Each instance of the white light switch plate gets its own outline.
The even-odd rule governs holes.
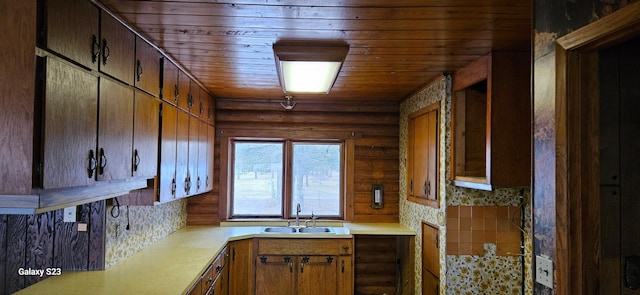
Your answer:
[[[76,222],[76,206],[71,206],[73,207],[68,207],[64,208],[63,213],[63,221],[66,222]]]
[[[553,289],[553,261],[547,257],[538,255],[536,255],[536,282],[540,284],[549,288]]]

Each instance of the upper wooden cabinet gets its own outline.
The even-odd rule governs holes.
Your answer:
[[[102,40],[100,58],[100,71],[107,74],[128,84],[133,86],[134,68],[135,37],[134,33],[117,20],[107,13],[102,10],[101,17],[101,38]]]
[[[526,52],[494,52],[472,63],[455,73],[453,77],[452,110],[451,177],[455,185],[486,190],[492,190],[494,186],[529,186],[531,175],[531,120],[530,109],[531,105],[530,84],[530,54]]]
[[[134,83],[136,87],[145,91],[154,96],[160,96],[160,64],[161,56],[160,52],[151,45],[139,37],[136,37],[136,51],[135,72]]]
[[[178,93],[177,106],[182,110],[189,112],[191,109],[193,103],[190,91],[190,89],[192,82],[190,77],[183,71],[179,69],[178,74],[177,82],[178,88]]]
[[[36,104],[42,112],[42,116],[36,116],[36,126],[40,125],[40,128],[35,128],[34,175],[34,187],[49,189],[94,185],[98,154],[96,149],[98,114],[98,78],[79,68],[59,60],[41,58],[39,64],[41,69],[45,71],[42,90],[42,96],[36,99]]]
[[[178,104],[179,96],[179,86],[178,84],[179,70],[177,66],[166,58],[163,58],[161,64],[162,62],[162,75],[161,96],[163,100],[175,106]]]
[[[438,145],[439,115],[440,103],[438,102],[409,115],[408,126],[408,146],[407,169],[407,184],[408,200],[434,207],[439,207],[438,196]]]
[[[89,1],[83,0],[68,0],[64,1],[56,0],[47,0],[45,7],[45,19],[43,23],[42,31],[47,32],[41,34],[40,37],[47,37],[38,42],[42,45],[55,52],[75,61],[83,66],[93,70],[98,70],[98,66],[100,61],[101,45],[100,34],[99,30],[100,26],[100,10]]]
[[[132,175],[135,177],[141,177],[152,178],[157,175],[158,149],[160,118],[160,104],[159,100],[141,91],[135,91],[134,119],[133,156]]]
[[[131,177],[132,166],[133,124],[134,90],[118,82],[105,78],[101,78],[100,81],[98,133],[98,147],[97,151],[98,163],[97,174],[98,180],[111,180],[126,179]]]

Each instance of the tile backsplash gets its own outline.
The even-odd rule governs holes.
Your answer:
[[[187,214],[186,209],[187,199],[181,199],[175,201],[159,205],[151,206],[120,206],[119,208],[112,206],[107,207],[105,258],[105,268],[108,268],[123,260],[163,238],[175,231],[186,226]]]

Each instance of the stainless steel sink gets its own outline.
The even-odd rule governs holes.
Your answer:
[[[296,229],[295,228],[285,227],[265,227],[263,230],[263,232],[268,233],[295,233],[296,231]]]
[[[302,228],[298,229],[298,232],[301,233],[335,233],[335,231],[330,227],[309,227],[305,228]]]
[[[288,234],[303,233],[329,234],[333,234],[336,232],[330,227],[306,227],[308,228],[301,227],[301,228],[281,226],[275,226],[271,227],[264,227],[261,232],[268,233]]]

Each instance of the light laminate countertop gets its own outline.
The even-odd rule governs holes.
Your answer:
[[[415,231],[397,223],[345,223],[340,226],[334,226],[335,234],[279,234],[262,232],[264,227],[256,224],[245,224],[236,227],[233,223],[226,223],[221,226],[188,226],[177,231],[111,267],[102,271],[63,271],[61,276],[53,276],[20,291],[16,294],[177,294],[186,293],[229,241],[251,238],[273,237],[282,238],[349,238],[355,235],[416,235]]]

